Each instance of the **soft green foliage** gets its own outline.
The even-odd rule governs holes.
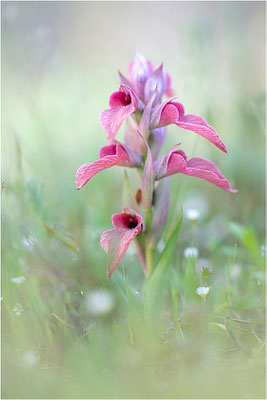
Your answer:
[[[106,7],[103,13],[96,2],[81,2],[73,15],[74,2],[50,2],[52,9],[48,12],[48,2],[42,2],[47,14],[36,3],[27,2],[19,11],[20,24],[4,25],[3,58],[3,161],[2,176],[5,181],[2,198],[2,398],[264,398],[264,364],[265,344],[264,319],[264,258],[261,247],[264,243],[264,161],[263,157],[264,129],[264,94],[261,84],[258,31],[264,14],[260,4],[246,5],[242,2],[201,2],[201,7],[191,2],[187,12],[185,2],[142,2],[99,2]],[[215,126],[230,151],[226,156],[193,133],[171,126],[162,153],[181,140],[189,157],[199,154],[214,161],[239,191],[234,196],[204,182],[190,177],[176,175],[171,178],[171,204],[168,223],[154,257],[160,263],[143,289],[144,275],[132,244],[109,281],[106,277],[106,256],[99,243],[101,232],[112,227],[110,216],[131,204],[125,204],[128,192],[138,190],[136,171],[127,170],[124,199],[123,192],[124,169],[119,167],[101,173],[79,192],[74,189],[75,172],[82,163],[95,160],[100,146],[107,142],[98,120],[100,112],[107,106],[109,93],[117,87],[114,69],[125,66],[137,47],[156,64],[164,60],[174,80],[174,87],[185,102],[186,110],[203,115]],[[59,24],[57,41],[63,29],[64,40],[55,45],[58,52],[48,61],[42,59],[33,71],[30,47],[33,30],[42,19]],[[96,288],[113,297],[113,309],[97,315],[88,299]],[[199,208],[201,218],[192,224],[184,216],[181,226],[177,219],[182,208]],[[184,257],[184,249],[194,246],[199,250],[199,257]],[[196,288],[211,287],[205,300],[196,294]],[[175,254],[161,260],[169,245],[175,248]],[[13,283],[12,278],[25,276],[23,283]],[[146,309],[146,294],[151,298],[152,308]],[[115,39],[121,44],[116,51]],[[163,291],[158,290],[164,280]],[[202,7],[210,12],[203,14]]]

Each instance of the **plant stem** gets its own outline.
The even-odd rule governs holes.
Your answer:
[[[146,276],[150,276],[151,272],[152,273],[154,265],[154,248],[149,247],[148,243],[146,243],[146,248],[145,252],[146,256],[146,263],[148,271],[148,275]]]
[[[150,275],[153,269],[154,265],[154,249],[149,246],[149,233],[152,221],[152,206],[146,213],[146,223],[145,242],[145,252],[146,264],[148,271],[148,276]]]

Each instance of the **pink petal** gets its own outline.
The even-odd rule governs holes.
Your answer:
[[[129,88],[121,84],[119,91],[113,93],[110,97],[109,104],[110,108],[102,112],[100,116],[100,122],[103,127],[108,135],[108,140],[112,141],[116,135],[125,118],[136,111],[138,107],[138,99],[134,92]]]
[[[188,114],[183,117],[184,118],[179,118],[177,125],[185,129],[190,130],[202,136],[208,140],[224,152],[227,152],[226,147],[213,127],[209,125],[205,119],[200,116],[192,114]]]
[[[118,156],[114,155],[110,155],[112,156],[106,156],[92,163],[87,164],[83,164],[77,171],[76,176],[76,187],[77,189],[81,189],[92,177],[103,170],[111,167],[115,165],[118,165],[119,161],[119,160]]]
[[[103,248],[108,255],[108,265],[107,274],[109,278],[117,267],[130,244],[130,243],[134,238],[138,232],[134,231],[124,230],[118,231],[114,229],[103,232],[101,239],[101,244]]]
[[[193,158],[188,160],[186,164],[186,170],[185,174],[207,180],[211,183],[227,191],[236,194],[237,190],[232,189],[230,184],[228,180],[224,177],[216,165],[210,161],[202,158]]]

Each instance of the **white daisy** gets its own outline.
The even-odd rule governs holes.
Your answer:
[[[199,253],[197,248],[195,247],[189,247],[185,249],[184,250],[184,254],[185,258],[190,258],[188,257],[196,258],[198,257],[198,253]]]
[[[15,283],[16,284],[21,284],[24,280],[25,282],[25,277],[23,276],[18,276],[20,277],[15,277],[11,278],[11,282]]]
[[[13,309],[13,313],[14,312],[16,316],[21,316],[21,315],[24,310],[23,306],[21,304],[17,303],[16,304]]]
[[[92,291],[86,296],[86,298],[85,303],[88,310],[91,314],[96,316],[99,315],[105,315],[111,312],[114,306],[114,299],[111,293],[108,292],[101,289],[97,289]]]
[[[190,222],[194,222],[198,221],[200,214],[198,210],[196,209],[191,209],[191,208],[186,210],[186,217]]]
[[[207,296],[210,290],[210,287],[198,287],[196,290],[196,294],[200,296],[201,298],[205,299]]]
[[[33,367],[38,361],[40,357],[39,356],[34,350],[30,350],[25,353],[24,353],[22,361],[23,361],[24,366],[31,367]]]

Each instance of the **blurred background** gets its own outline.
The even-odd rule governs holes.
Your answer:
[[[256,314],[263,324],[263,303],[258,303],[258,282],[263,282],[263,272],[259,273],[257,265],[242,246],[249,235],[255,246],[264,246],[264,75],[265,71],[264,2],[44,2],[12,2],[2,1],[2,176],[2,229],[3,245],[2,292],[3,396],[7,398],[114,397],[200,397],[204,376],[195,371],[195,387],[185,381],[177,388],[171,372],[165,374],[160,383],[156,372],[151,373],[151,364],[158,365],[150,356],[142,363],[142,350],[128,346],[125,331],[118,331],[117,325],[125,326],[127,312],[116,280],[106,281],[106,259],[98,241],[103,230],[111,228],[111,215],[124,207],[122,197],[123,168],[114,168],[101,173],[79,192],[75,190],[75,173],[80,165],[97,159],[100,146],[106,144],[106,135],[99,122],[99,113],[107,107],[110,94],[119,87],[118,70],[125,74],[138,49],[156,68],[162,61],[172,80],[174,89],[187,113],[201,114],[217,130],[229,152],[225,154],[197,135],[174,126],[169,127],[162,153],[178,142],[189,157],[196,156],[208,158],[216,163],[238,193],[233,195],[200,180],[185,176],[173,176],[171,180],[172,198],[170,220],[178,213],[182,204],[187,209],[197,209],[200,215],[197,230],[192,233],[191,224],[185,219],[180,237],[176,260],[182,269],[185,264],[184,249],[192,245],[197,247],[202,264],[214,266],[214,282],[224,286],[224,274],[230,259],[235,267],[231,292],[232,300],[242,299],[237,305],[243,318]],[[245,378],[233,383],[228,372],[220,382],[222,396],[251,397],[262,394],[263,384],[262,368],[254,367],[250,382]],[[138,291],[144,279],[131,247],[120,269]],[[99,319],[94,314],[90,293],[104,289],[113,297],[105,300],[112,311]],[[191,359],[188,354],[185,363],[189,368],[200,358],[197,344]],[[93,332],[94,353],[80,338],[85,334],[88,340],[90,328]],[[243,227],[243,243],[237,236],[237,229],[229,228],[233,223]],[[128,171],[133,187],[137,190],[135,171]],[[217,397],[210,385],[202,397]],[[123,359],[118,366],[112,364],[114,355]],[[255,272],[254,281],[257,288],[247,286]],[[239,355],[232,363],[239,364],[243,358]],[[124,372],[127,383],[123,384],[120,378]],[[122,127],[117,138],[123,140]],[[23,276],[22,282],[11,280]],[[141,364],[143,373],[141,378],[139,370]],[[155,383],[147,385],[149,378]]]

